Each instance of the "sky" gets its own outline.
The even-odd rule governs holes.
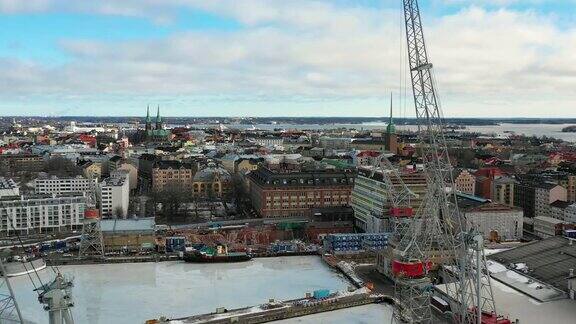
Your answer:
[[[387,116],[390,94],[394,97],[395,115],[403,117],[415,116],[406,66],[406,53],[401,0],[0,0],[0,115],[69,116],[145,116],[146,105],[160,106],[163,116]],[[430,59],[433,64],[445,117],[532,117],[561,118],[576,117],[576,0],[421,0],[420,4]]]

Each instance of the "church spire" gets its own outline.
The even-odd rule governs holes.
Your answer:
[[[393,122],[393,96],[391,92],[390,101],[390,110],[389,121],[387,127],[387,134],[395,134],[395,126]]]
[[[147,114],[145,124],[145,129],[147,130],[151,130],[151,122],[149,105],[147,105]]]
[[[160,109],[158,104],[157,108],[156,125],[156,129],[158,130],[162,129],[162,120],[160,114]]]

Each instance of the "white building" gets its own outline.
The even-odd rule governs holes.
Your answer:
[[[523,213],[522,209],[516,208],[501,204],[490,203],[464,211],[462,211],[467,221],[468,229],[475,228],[481,232],[486,240],[495,239],[503,241],[519,241],[523,235]]]
[[[16,231],[24,234],[53,232],[58,231],[72,230],[81,228],[81,222],[84,216],[84,210],[86,206],[86,197],[79,195],[34,195],[30,196],[5,197],[0,200],[0,231],[1,235],[10,235]]]
[[[61,178],[53,176],[48,178],[38,178],[34,181],[35,193],[38,194],[54,194],[58,195],[71,194],[82,194],[94,191],[96,189],[97,181],[96,179],[88,179],[81,176]]]
[[[126,218],[128,212],[129,200],[129,194],[130,190],[129,185],[129,179],[126,175],[122,175],[119,173],[115,173],[114,176],[103,180],[99,186],[99,192],[100,208],[102,216],[107,217],[122,218]]]
[[[0,177],[0,197],[13,196],[19,196],[20,194],[18,185],[11,179],[5,179],[7,178]]]
[[[534,233],[538,236],[542,238],[546,238],[558,235],[562,229],[563,220],[545,216],[538,216],[534,218]]]
[[[491,200],[461,193],[457,193],[456,197],[460,210],[467,222],[467,230],[476,229],[481,233],[486,240],[503,241],[516,241],[521,239],[523,235],[523,210],[519,208],[497,203],[492,203]]]

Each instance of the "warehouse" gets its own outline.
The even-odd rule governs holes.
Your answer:
[[[105,219],[101,221],[101,225],[103,236],[105,249],[108,251],[119,251],[123,250],[134,251],[139,251],[153,247],[155,243],[155,222],[154,218],[137,218],[135,219]]]

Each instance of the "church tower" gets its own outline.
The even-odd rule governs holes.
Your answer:
[[[147,113],[145,125],[145,130],[148,131],[152,129],[152,124],[150,116],[149,104],[147,107]]]
[[[385,141],[386,149],[394,154],[398,154],[398,145],[396,132],[395,127],[393,120],[393,102],[392,95],[391,93],[390,102],[390,113],[389,120],[388,124],[386,128]]]
[[[160,109],[158,104],[157,110],[156,125],[156,130],[160,130],[163,129],[162,120],[160,114]]]

